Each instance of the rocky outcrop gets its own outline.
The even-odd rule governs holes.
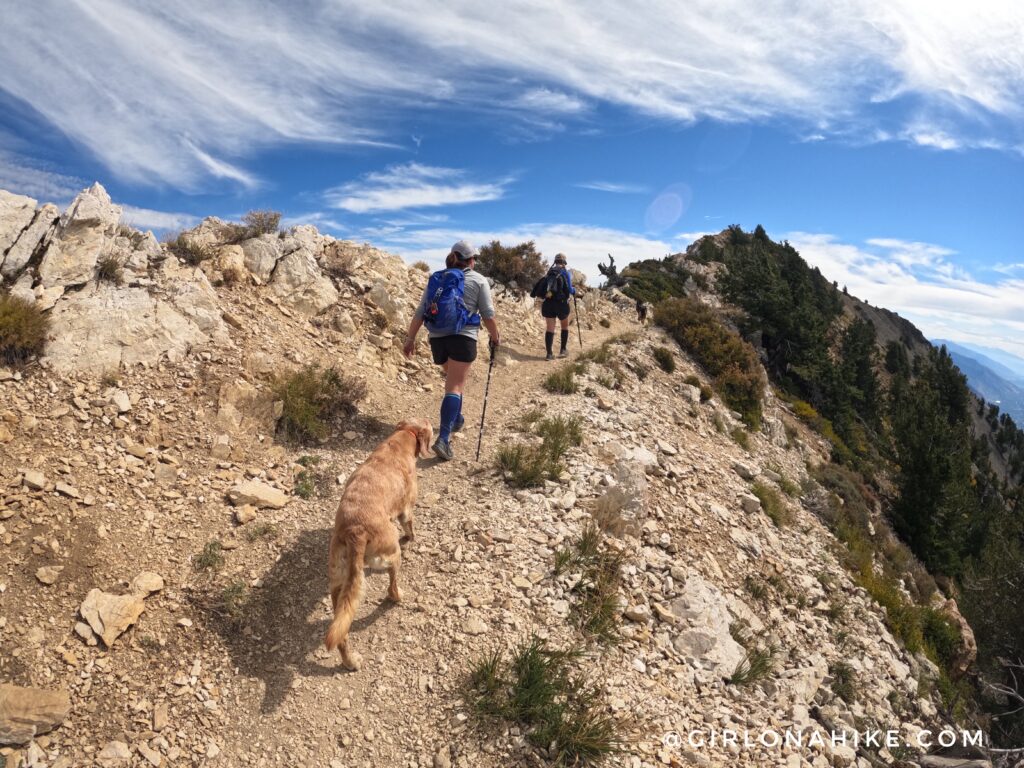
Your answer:
[[[260,284],[266,284],[270,280],[277,262],[281,255],[280,239],[276,236],[266,235],[261,237],[250,239],[241,244],[244,266]]]
[[[0,256],[4,255],[16,241],[24,230],[29,226],[35,215],[36,203],[34,199],[0,190]]]
[[[122,211],[120,207],[113,204],[104,188],[98,183],[79,194],[61,217],[56,230],[51,237],[38,270],[39,281],[44,287],[81,285],[94,277],[97,263],[105,248],[113,242]]]
[[[671,612],[680,622],[683,628],[672,640],[673,647],[680,654],[712,672],[719,678],[729,676],[743,659],[745,651],[730,634],[730,625],[733,620],[729,612],[728,600],[720,590],[699,575],[695,574],[688,577],[681,595],[670,604]]]
[[[50,690],[35,688],[27,688],[3,683],[0,687],[0,744],[9,744],[18,745],[27,743],[37,736],[47,733],[60,725],[69,714],[71,706],[68,692],[63,690]]]
[[[22,231],[4,256],[0,249],[0,274],[5,278],[13,280],[17,277],[29,262],[39,245],[51,232],[59,216],[59,209],[51,204],[46,204],[37,212],[29,225]]]
[[[319,314],[337,301],[339,294],[331,280],[323,275],[313,254],[305,248],[300,248],[284,256],[277,264],[270,283],[271,290],[284,304],[306,316],[314,316]]]
[[[47,347],[44,360],[58,371],[88,371],[99,373],[141,363],[149,365],[165,356],[170,360],[181,360],[191,347],[201,347],[210,342],[210,336],[191,318],[171,302],[158,299],[143,288],[117,288],[108,284],[91,284],[82,290],[66,297],[55,306],[52,312],[52,337]],[[208,323],[212,319],[201,310],[191,312],[193,318],[201,316]]]

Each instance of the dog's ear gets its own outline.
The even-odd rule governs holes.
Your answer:
[[[433,432],[431,424],[423,419],[416,427],[418,455],[423,458],[430,458],[430,446],[433,436]]]

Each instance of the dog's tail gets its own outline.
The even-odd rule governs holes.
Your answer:
[[[328,650],[340,649],[343,658],[348,659],[347,638],[349,628],[361,598],[363,583],[364,560],[367,541],[365,535],[354,535],[340,545],[345,547],[347,568],[342,585],[331,583],[332,599],[336,593],[334,617],[325,638],[325,644]],[[335,559],[337,553],[331,552],[331,559]]]

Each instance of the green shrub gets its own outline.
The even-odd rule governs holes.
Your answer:
[[[756,482],[751,490],[760,501],[763,509],[777,527],[784,527],[792,523],[793,519],[792,513],[775,489],[762,482]]]
[[[788,478],[784,476],[781,476],[778,482],[779,487],[786,495],[797,499],[801,493],[801,489],[799,485]]]
[[[193,558],[193,566],[195,570],[219,570],[223,565],[225,560],[221,543],[215,539],[207,543],[201,552]]]
[[[196,241],[190,235],[182,233],[168,243],[168,248],[170,252],[188,264],[196,266],[214,257],[214,252],[212,248]]]
[[[774,662],[777,652],[774,646],[770,646],[749,649],[728,679],[729,683],[733,685],[749,685],[771,677],[774,667]]]
[[[552,467],[548,456],[541,445],[529,445],[518,443],[499,446],[496,456],[496,467],[506,475],[506,481],[515,488],[538,487],[553,474],[557,477],[556,469],[560,470],[560,467]]]
[[[567,548],[555,551],[555,575],[571,571],[580,573],[580,578],[571,590],[576,598],[573,604],[574,623],[584,633],[606,643],[614,643],[617,639],[617,632],[620,620],[619,593],[621,581],[622,553],[609,547],[599,526],[595,523],[589,523],[580,534]]]
[[[247,540],[253,542],[261,538],[272,539],[276,538],[277,534],[277,529],[272,523],[266,522],[254,522],[244,528],[244,533]]]
[[[43,353],[50,324],[49,316],[40,311],[33,302],[6,293],[0,295],[0,362],[12,365],[24,364],[34,357]]]
[[[691,274],[687,268],[669,256],[662,259],[649,259],[631,264],[623,269],[615,279],[607,281],[609,285],[624,285],[623,292],[632,299],[638,299],[652,304],[673,297],[681,297],[686,295],[686,283]]]
[[[850,704],[854,703],[858,700],[857,681],[855,672],[851,665],[844,661],[838,661],[829,666],[829,674],[832,679],[831,689],[834,694],[844,701]]]
[[[316,365],[309,365],[295,372],[279,377],[274,386],[275,397],[283,403],[283,412],[278,424],[278,433],[288,439],[301,443],[306,443],[325,439],[342,417],[354,413],[358,402],[366,395],[367,388],[363,381],[345,375],[332,368],[321,368]]]
[[[496,465],[505,474],[510,485],[520,488],[540,486],[546,479],[557,479],[564,469],[561,459],[569,448],[579,446],[583,441],[581,417],[575,416],[566,418],[560,416],[541,418],[540,411],[531,411],[526,416],[528,422],[520,425],[526,430],[530,430],[542,438],[541,444],[507,444],[500,446],[496,454]]]
[[[244,582],[237,580],[223,588],[216,606],[216,612],[224,618],[234,623],[239,623],[244,616],[250,597],[248,590]]]
[[[724,325],[712,309],[692,299],[668,299],[655,306],[655,320],[668,331],[677,342],[703,366],[712,377],[716,388],[729,406],[739,412],[749,428],[759,428],[762,409],[762,394],[765,384],[764,375],[753,347]]]
[[[547,264],[536,249],[534,241],[523,242],[515,246],[503,246],[498,240],[494,240],[480,249],[476,269],[485,275],[506,285],[512,290],[521,294],[530,291],[537,282],[547,272]]]
[[[606,711],[597,688],[587,683],[582,674],[573,674],[572,666],[581,655],[578,649],[563,651],[550,649],[543,640],[535,637],[513,651],[508,662],[500,650],[486,655],[474,663],[470,673],[467,699],[480,721],[502,720],[522,724],[530,743],[546,751],[549,759],[554,766],[592,765],[612,753],[621,751],[623,745],[616,722]]]
[[[747,431],[741,427],[736,426],[731,432],[730,435],[735,442],[746,451],[750,453],[751,447],[750,437]]]
[[[267,234],[278,234],[280,222],[282,216],[281,212],[270,210],[253,210],[248,212],[244,215],[242,220],[246,230],[246,239],[257,237]]]
[[[660,346],[654,348],[653,353],[655,360],[665,373],[673,373],[676,368],[676,363],[675,358],[671,350],[666,347]]]
[[[599,325],[605,328],[610,328],[611,324],[610,320],[606,317],[602,317],[599,321]]]
[[[98,280],[110,282],[117,284],[121,284],[123,271],[120,261],[111,253],[100,258],[97,263],[97,276]]]
[[[568,364],[561,367],[547,376],[543,383],[544,388],[550,392],[558,394],[572,394],[578,391],[578,384],[574,376],[578,370],[576,364]]]
[[[570,417],[563,417],[559,416],[543,418],[536,423],[535,433],[542,437],[545,450],[554,459],[559,459],[572,447],[577,447],[582,444],[583,436],[581,417],[575,415]]]
[[[768,589],[765,583],[760,579],[752,575],[748,575],[744,581],[744,586],[747,592],[758,601],[765,602],[769,595]]]

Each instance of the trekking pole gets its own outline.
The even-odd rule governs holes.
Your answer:
[[[581,331],[580,322],[577,299],[576,295],[574,293],[573,297],[574,301],[574,309],[576,316],[579,339],[581,350],[583,349],[582,335]]]
[[[490,361],[488,366],[488,370],[480,426],[478,436],[478,441],[475,459],[478,463],[480,454],[484,427],[484,421],[487,407],[489,388],[495,358],[496,346],[490,345]]]

